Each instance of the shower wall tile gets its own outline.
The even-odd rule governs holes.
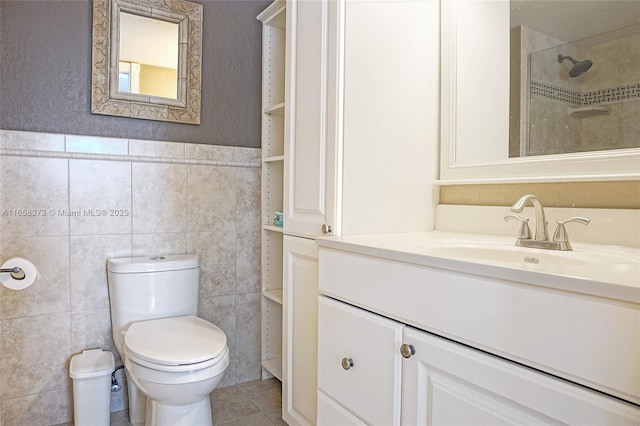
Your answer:
[[[184,158],[185,148],[185,144],[174,142],[167,142],[143,140],[129,140],[129,155],[138,156],[169,158],[175,158],[180,159]]]
[[[66,152],[100,154],[123,155],[128,155],[128,140],[119,138],[110,138],[86,136],[74,135],[66,135]]]
[[[640,33],[639,33],[623,39],[619,40],[618,45],[622,55],[616,59],[618,66],[619,77],[621,82],[630,82],[639,80],[638,71],[640,68]]]
[[[186,230],[187,169],[185,164],[141,163],[133,163],[132,168],[132,233],[153,233],[182,232]]]
[[[201,165],[188,165],[188,197],[187,201],[188,219],[188,228],[189,232],[200,231],[235,230],[236,196],[235,169],[230,167],[216,167]]]
[[[594,61],[594,66],[580,79],[582,83],[581,88],[583,91],[600,89],[606,87],[618,85],[624,81],[620,81],[618,70],[618,59],[622,56],[620,51],[618,41],[613,41],[601,43],[583,48],[581,55]]]
[[[3,426],[46,425],[53,425],[67,422],[71,417],[73,413],[72,401],[73,399],[71,387],[60,390],[45,392],[34,395],[30,395],[23,397],[14,398],[2,401],[2,411],[3,415],[1,422]]]
[[[70,274],[71,296],[71,311],[78,311],[90,309],[109,308],[106,262],[108,258],[131,256],[131,235],[104,235],[102,236],[70,236],[70,260],[71,270]]]
[[[64,159],[20,157],[4,156],[0,158],[2,163],[0,181],[4,187],[1,203],[3,210],[9,213],[0,217],[3,236],[24,236],[67,235],[69,228],[69,222],[68,217],[58,214],[59,211],[65,211],[68,207],[68,160]]]
[[[187,233],[158,233],[154,234],[132,234],[132,256],[147,256],[173,254],[184,254],[188,253],[187,246]]]
[[[618,117],[622,109],[621,104],[611,105],[611,113],[607,115],[594,116],[587,119],[583,120],[582,133],[582,139],[585,150],[599,150],[617,148],[620,142],[618,123]]]
[[[34,316],[3,320],[0,346],[2,357],[0,364],[0,369],[2,384],[2,400],[67,388],[69,384],[68,371],[70,344],[70,313],[63,314]]]
[[[545,93],[536,93],[531,99],[531,143],[533,154],[541,153],[578,152],[596,150],[635,148],[639,146],[638,137],[638,111],[633,109],[638,97],[637,86],[640,79],[637,71],[640,66],[640,34],[633,35],[589,45],[583,43],[580,47],[566,44],[556,48],[534,53],[531,67],[536,78],[549,88]],[[560,73],[551,65],[552,59],[557,53],[568,54],[579,60],[592,59],[593,65],[588,72],[576,78],[569,78],[568,70],[572,67],[568,60],[564,62]],[[577,118],[569,116],[567,109],[569,105],[567,98],[577,97],[581,105],[606,105],[611,109],[609,114]],[[555,145],[554,150],[545,152],[544,147]],[[532,81],[534,89],[538,81]]]
[[[68,238],[64,236],[56,236],[53,237],[3,238],[0,247],[3,259],[8,259],[12,257],[22,257],[32,262],[38,270],[40,278],[28,288],[18,291],[8,289],[0,285],[0,300],[2,319],[68,312],[70,304],[69,297],[69,245]]]
[[[529,138],[529,155],[553,154],[567,152],[577,152],[582,151],[581,132],[582,134],[582,120],[570,119],[567,113],[567,105],[561,103],[549,101],[539,97],[532,97],[530,110],[531,120],[531,124]]]
[[[189,233],[188,251],[199,256],[200,260],[200,297],[206,297],[228,295],[235,295],[235,232],[231,231],[221,231],[217,232]]]
[[[70,229],[72,235],[119,234],[130,234],[132,218],[131,205],[131,163],[127,162],[99,161],[95,160],[69,160],[69,175]]]
[[[63,152],[65,149],[65,135],[59,134],[13,131],[9,130],[0,130],[0,148],[7,149],[29,150],[48,151],[56,151]]]
[[[620,131],[621,148],[627,148],[638,147],[638,140],[640,137],[640,100],[630,102],[619,104],[620,110],[618,117],[618,127]],[[639,63],[637,69],[640,69],[640,63]]]
[[[568,59],[561,63],[558,62],[558,55],[571,56],[575,58],[581,58],[580,48],[572,44],[562,44],[560,45],[551,47],[531,53],[530,66],[530,77],[531,81],[542,81],[548,84],[558,86],[564,87],[568,89],[578,89],[579,82],[569,77],[569,72],[571,63]],[[552,46],[556,42],[551,42]]]

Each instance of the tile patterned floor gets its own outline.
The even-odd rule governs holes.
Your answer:
[[[286,426],[281,415],[281,383],[276,379],[268,379],[249,382],[234,386],[217,389],[211,394],[212,418],[214,426]],[[129,426],[127,410],[111,414],[111,426]]]

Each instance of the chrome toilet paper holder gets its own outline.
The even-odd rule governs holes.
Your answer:
[[[10,273],[12,278],[16,280],[23,280],[26,276],[25,272],[19,267],[16,267],[12,268],[0,268],[0,273]]]

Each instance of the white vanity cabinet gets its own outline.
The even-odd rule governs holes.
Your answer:
[[[287,66],[285,130],[284,214],[284,230],[287,234],[314,238],[323,235],[353,235],[365,233],[422,231],[432,229],[434,213],[433,183],[437,177],[439,126],[439,0],[412,1],[291,0],[287,2]],[[402,206],[401,210],[392,212],[393,206]]]
[[[334,249],[350,238],[319,240],[319,289],[321,293],[318,314],[318,425],[349,424],[389,425],[508,424],[639,425],[640,406],[632,404],[637,397],[638,369],[638,308],[631,303],[603,300],[601,307],[595,298],[543,289],[529,289],[520,283],[483,279],[478,276],[397,261],[398,255],[385,256],[384,250],[376,249],[365,255]],[[606,346],[595,328],[614,319],[619,322],[617,327],[611,322]],[[341,367],[344,358],[353,359],[353,365],[347,371]],[[516,357],[512,354],[521,343],[527,348]],[[541,332],[537,336],[528,329],[525,320]],[[561,365],[564,358],[573,361],[574,369]],[[628,402],[602,393],[625,395]],[[566,343],[566,330],[576,335]],[[592,335],[586,339],[576,337],[586,331]],[[537,358],[542,352],[550,354],[545,360]],[[490,341],[490,335],[500,336],[498,340]],[[579,380],[593,388],[573,383]],[[537,363],[535,369],[524,365]]]
[[[389,319],[327,297],[319,297],[318,425],[352,424],[387,425],[495,425],[500,424],[523,425],[563,424],[582,425],[636,425],[640,417],[640,409],[618,401],[582,387]],[[407,359],[401,358],[403,348]]]
[[[433,182],[437,177],[437,157],[439,112],[439,0],[414,1],[291,0],[286,2],[286,66],[284,130],[284,187],[282,200],[284,213],[283,334],[283,417],[289,425],[308,425],[316,422],[316,340],[317,268],[314,274],[312,250],[307,247],[316,237],[324,235],[342,235],[388,231],[406,232],[432,229],[434,218]],[[404,206],[400,211],[394,211],[392,206]]]

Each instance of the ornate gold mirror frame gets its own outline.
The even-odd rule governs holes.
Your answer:
[[[202,5],[183,0],[93,0],[92,64],[91,113],[190,124],[200,124],[201,92],[202,27]],[[178,44],[177,99],[122,92],[118,92],[118,79],[120,19],[120,12],[125,12],[178,24]]]

